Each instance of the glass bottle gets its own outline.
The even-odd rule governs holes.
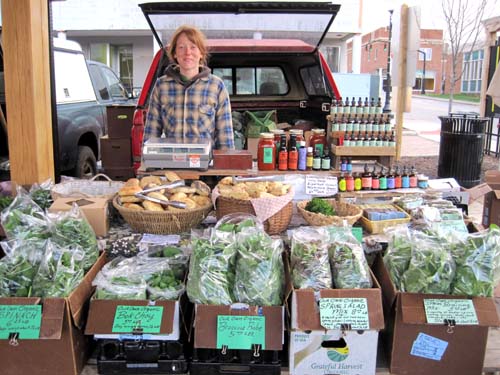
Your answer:
[[[258,170],[275,170],[276,164],[276,146],[274,142],[274,133],[261,133],[258,145],[257,156],[257,160]]]
[[[344,105],[344,114],[348,114],[351,113],[350,110],[350,102],[348,97],[346,97]]]
[[[382,114],[383,111],[382,106],[381,97],[379,96],[377,103],[376,113],[378,114]]]
[[[352,158],[350,157],[347,158],[346,171],[348,172],[352,172]]]
[[[410,186],[410,181],[408,171],[406,166],[403,167],[403,172],[401,177],[402,181],[402,188],[409,188]]]
[[[361,96],[360,98],[359,96],[356,109],[356,113],[359,115],[363,113],[363,104]]]
[[[345,158],[341,158],[341,162],[340,167],[341,172],[346,172],[347,170],[347,159]]]
[[[323,129],[312,129],[312,133],[310,137],[309,144],[312,148],[313,147],[314,151],[318,150],[320,151],[320,155],[322,155],[325,149],[326,143],[326,139],[325,130]]]
[[[393,131],[390,137],[389,142],[389,146],[391,147],[395,147],[396,145],[395,136],[394,131]]]
[[[354,176],[354,190],[356,191],[360,191],[362,188],[362,179],[360,173],[355,173]]]
[[[305,141],[300,141],[300,147],[298,151],[298,170],[299,170],[303,171],[307,169],[307,150],[305,146]]]
[[[280,144],[280,148],[278,156],[278,170],[285,171],[288,169],[288,153],[286,139],[286,135],[281,135]]]
[[[351,114],[355,114],[357,113],[356,109],[357,105],[356,107],[356,101],[354,95],[352,98],[351,104],[351,108],[350,112]]]
[[[328,152],[325,152],[325,153],[322,159],[321,160],[321,170],[328,171],[330,170],[331,166],[331,160],[330,156]]]
[[[376,171],[376,166],[374,166],[372,172],[372,190],[378,190],[380,187],[380,183],[379,176]]]
[[[369,170],[369,168],[367,164],[365,164],[364,168],[364,172],[361,177],[362,177],[362,190],[371,190],[372,188],[372,175]]]
[[[290,143],[290,148],[288,152],[288,170],[297,170],[298,166],[298,150],[296,144],[296,137],[295,133],[290,135],[290,140],[289,145]]]
[[[375,114],[376,112],[375,101],[373,97],[371,97],[370,106],[370,114]]]
[[[414,188],[418,187],[418,180],[416,170],[414,166],[412,166],[410,170],[409,179],[409,186],[410,188]]]
[[[395,189],[395,177],[390,167],[389,168],[387,176],[387,188],[390,190]]]
[[[383,167],[381,167],[381,169],[379,177],[379,189],[382,190],[386,190],[388,189],[387,182],[387,177],[385,173],[385,168]]]
[[[400,173],[400,168],[397,164],[395,167],[394,177],[395,179],[395,189],[399,189],[402,188],[402,177]]]
[[[352,173],[348,173],[348,174],[345,179],[346,179],[346,191],[350,192],[354,191],[354,179],[352,175]]]
[[[337,99],[337,104],[336,102],[337,108],[337,114],[343,114],[344,112],[344,108],[342,98],[343,97],[339,97],[339,99]]]
[[[332,99],[331,105],[330,108],[330,114],[333,121],[333,119],[337,114],[337,101],[336,99]]]
[[[306,170],[312,170],[313,168],[313,158],[314,160],[313,148],[309,146],[308,148],[307,146],[306,163]]]
[[[338,188],[340,192],[345,192],[347,188],[346,185],[346,179],[344,175],[344,173],[341,173],[338,183]]]
[[[365,99],[363,109],[363,113],[365,114],[369,114],[370,112],[370,106],[369,102],[368,97],[365,97]]]
[[[317,148],[314,152],[313,162],[313,166],[312,169],[316,171],[322,170],[321,169],[321,154],[319,150]]]

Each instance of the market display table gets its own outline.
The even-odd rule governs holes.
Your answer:
[[[388,167],[392,166],[396,152],[395,147],[376,147],[338,146],[332,145],[333,162],[332,166],[337,169],[339,168],[341,159],[344,157],[349,157],[358,160],[376,160],[378,163]]]

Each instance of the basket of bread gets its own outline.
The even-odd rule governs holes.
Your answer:
[[[113,200],[113,205],[134,231],[145,233],[162,234],[172,234],[187,231],[201,223],[213,208],[210,197],[211,191],[210,187],[201,181],[197,180],[188,185],[173,172],[169,171],[165,173],[166,180],[158,176],[146,176],[141,179],[129,179],[119,191]]]
[[[342,226],[346,221],[349,225],[353,225],[362,215],[362,209],[356,205],[343,202],[339,202],[334,199],[324,199],[316,197],[311,200],[298,202],[297,207],[298,211],[309,225],[316,226],[328,226],[326,225]]]
[[[237,213],[246,213],[254,215],[263,222],[265,231],[269,234],[278,234],[286,230],[291,220],[293,211],[293,205],[292,200],[294,195],[293,188],[288,184],[277,181],[259,181],[258,178],[253,181],[248,181],[253,178],[244,179],[244,178],[225,177],[218,184],[214,190],[212,198],[215,203],[217,220],[228,214]]]

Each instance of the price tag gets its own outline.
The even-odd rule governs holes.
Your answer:
[[[341,329],[341,324],[350,324],[350,328],[354,330],[364,330],[369,329],[369,325],[368,306],[366,298],[320,298],[319,302],[320,312],[320,324],[327,329]]]
[[[338,193],[338,181],[336,176],[326,176],[306,175],[305,182],[305,190],[306,194],[317,196],[329,196],[334,195]]]
[[[253,344],[261,344],[261,349],[265,349],[265,316],[246,316],[234,315],[236,316],[219,315],[217,323],[217,348],[222,348],[223,344],[230,349],[251,349]]]
[[[192,168],[201,168],[201,159],[200,155],[189,155],[189,167]]]
[[[9,339],[10,334],[14,333],[18,333],[18,339],[39,339],[42,314],[42,310],[41,305],[0,305],[0,339]]]
[[[137,330],[141,330],[142,333],[159,333],[160,331],[163,310],[163,306],[131,306],[119,305],[116,309],[112,330],[113,333],[132,333]]]
[[[142,236],[140,243],[144,243],[160,245],[177,245],[180,241],[180,235],[163,235],[147,234],[147,233]]]
[[[431,324],[444,324],[445,319],[454,320],[456,325],[479,325],[477,315],[472,300],[466,299],[424,299],[424,304],[427,322]]]

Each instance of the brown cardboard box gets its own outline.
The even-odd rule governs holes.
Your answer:
[[[106,107],[107,120],[108,128],[108,134],[110,138],[125,138],[130,139],[131,135],[131,131],[133,123],[133,117],[135,109],[135,106],[127,105],[111,105]]]
[[[252,154],[247,150],[213,150],[213,169],[237,169],[239,170],[252,169]]]
[[[382,259],[379,255],[376,260],[374,266],[374,272],[382,287],[384,310],[386,318],[386,331],[382,337],[385,345],[385,350],[390,360],[390,374],[435,375],[451,374],[458,375],[478,375],[482,374],[484,358],[489,327],[498,326],[500,322],[493,298],[476,297],[472,299],[479,323],[478,325],[464,325],[456,326],[452,329],[445,325],[427,324],[423,300],[428,298],[439,299],[463,299],[468,297],[458,296],[411,293],[403,293],[396,290]],[[448,344],[440,361],[412,355],[410,353],[415,340],[420,332],[444,341]]]
[[[293,291],[292,299],[290,349],[289,353],[290,357],[289,364],[290,374],[301,374],[305,372],[311,375],[320,375],[341,372],[346,375],[370,375],[375,374],[378,342],[378,331],[384,328],[384,320],[380,285],[373,276],[374,287],[369,289],[325,289],[319,291],[319,298],[365,298],[368,308],[369,330],[364,331],[350,330],[343,331],[339,330],[326,330],[320,323],[320,315],[316,298],[316,292],[311,289],[301,289]],[[325,343],[338,341],[343,339],[348,351],[336,350],[328,347]],[[340,358],[334,359],[336,355]]]
[[[90,342],[89,338],[84,335],[83,328],[87,314],[87,302],[93,291],[92,282],[98,272],[106,262],[105,254],[102,254],[92,268],[88,271],[80,285],[67,298],[48,298],[43,300],[39,298],[0,298],[0,305],[23,305],[42,304],[42,319],[39,340],[19,340],[19,346],[10,345],[8,340],[0,340],[1,375],[35,374],[40,375],[76,375],[80,374],[89,356]]]
[[[104,169],[113,168],[117,168],[132,167],[131,137],[125,138],[109,138],[108,136],[100,137],[101,143],[101,155],[102,165]]]
[[[500,171],[495,170],[485,171],[485,180],[491,190],[485,194],[484,197],[483,216],[482,223],[484,227],[489,227],[490,224],[500,225]]]
[[[60,198],[55,200],[49,209],[49,212],[68,211],[72,208],[74,202],[77,204],[85,217],[94,230],[96,236],[106,236],[109,229],[108,206],[108,200],[105,198]]]

